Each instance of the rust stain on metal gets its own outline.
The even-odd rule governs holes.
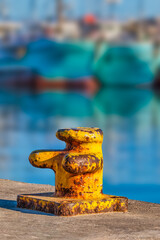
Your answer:
[[[66,129],[58,130],[56,134],[57,138],[66,142],[66,148],[63,150],[50,151],[40,150],[32,152],[29,157],[29,161],[33,166],[41,168],[50,168],[54,170],[55,174],[55,193],[50,195],[45,194],[44,195],[19,195],[17,198],[17,207],[26,208],[48,212],[58,215],[69,216],[80,214],[84,214],[106,212],[126,212],[128,208],[128,199],[123,197],[118,197],[106,195],[102,193],[103,181],[103,155],[102,150],[103,134],[102,130],[95,128],[76,128],[74,129]]]

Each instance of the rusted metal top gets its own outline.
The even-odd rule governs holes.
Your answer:
[[[90,142],[98,142],[102,143],[103,141],[103,133],[101,129],[95,128],[88,128],[80,127],[78,128],[66,129],[62,129],[58,130],[56,134],[57,138],[68,143],[76,141],[75,142],[87,143]]]

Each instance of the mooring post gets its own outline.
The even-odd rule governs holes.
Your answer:
[[[27,208],[52,213],[56,215],[69,216],[80,214],[98,213],[105,212],[126,212],[128,209],[128,199],[124,197],[119,197],[103,194],[103,155],[102,151],[103,133],[101,129],[95,128],[75,128],[73,129],[62,129],[57,131],[56,135],[58,139],[66,142],[66,148],[63,150],[52,150],[50,151],[40,150],[32,152],[29,157],[29,161],[33,166],[41,168],[49,168],[55,171],[55,192],[51,194],[43,193],[45,194],[23,195],[19,195],[17,198],[17,206],[23,208]]]

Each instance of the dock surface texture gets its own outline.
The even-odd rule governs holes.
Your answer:
[[[14,240],[37,239],[65,239],[74,240],[81,239],[85,240],[96,239],[94,240],[105,239],[127,239],[131,240],[138,239],[160,239],[160,205],[137,201],[129,200],[129,213],[107,213],[87,215],[82,215],[71,217],[61,217],[50,214],[24,209],[17,208],[16,198],[18,194],[39,193],[50,192],[54,191],[54,187],[49,185],[30,184],[0,179],[0,240],[10,239]]]

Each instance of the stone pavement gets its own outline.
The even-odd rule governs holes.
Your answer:
[[[0,179],[0,240],[10,239],[15,240],[36,239],[40,240],[51,239],[79,240],[80,239],[87,240],[93,239],[97,240],[102,239],[116,240],[117,239],[127,239],[131,240],[138,239],[160,239],[160,205],[149,203],[129,200],[129,213],[108,213],[88,215],[83,215],[71,217],[59,217],[49,214],[23,209],[18,209],[16,206],[16,198],[18,194],[29,193],[33,193],[50,192],[54,190],[53,186],[30,184]]]

